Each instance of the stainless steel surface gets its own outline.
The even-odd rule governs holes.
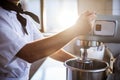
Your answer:
[[[102,45],[104,43],[100,42],[91,40],[80,40],[79,43],[80,47],[83,48],[96,47],[98,47]]]
[[[100,46],[104,45],[103,44],[102,42],[93,41],[87,40],[79,40],[79,44],[81,49],[80,50],[80,56],[83,61],[87,60],[88,53],[87,49],[91,47],[97,47],[99,51]],[[81,50],[82,48],[82,52]]]
[[[102,60],[88,58],[87,56],[88,54],[87,49],[92,48],[90,47],[94,47],[96,48],[97,46],[97,50],[99,53],[99,50],[104,50],[105,47],[103,43],[101,42],[89,40],[81,40],[77,39],[76,41],[78,41],[77,43],[80,47],[79,46],[79,50],[82,49],[83,49],[83,53],[81,50],[80,53],[82,53],[82,57],[81,55],[80,58],[79,58],[75,60],[75,58],[72,62],[72,60],[68,60],[68,62],[66,61],[65,63],[67,75],[66,78],[67,76],[66,80],[105,80],[107,79],[107,75],[109,74],[108,69],[109,67],[110,69],[110,65],[108,65],[108,63],[110,64],[111,57],[110,55],[106,54],[106,53],[105,51],[104,55],[99,55],[100,58],[102,56],[103,57]],[[96,54],[95,52],[94,54]],[[103,66],[104,64],[104,68]],[[106,73],[107,71],[108,73]]]
[[[83,53],[81,58],[77,59],[69,60],[65,62],[65,65],[67,69],[66,68],[67,72],[67,79],[65,80],[105,80],[107,79],[107,75],[106,70],[107,72],[108,67],[111,67],[111,63],[110,59],[109,59],[106,57],[102,60],[91,59],[87,58],[88,53],[87,50],[88,48],[93,47],[98,47],[98,48],[102,45],[104,44],[102,43],[120,43],[120,16],[110,15],[98,15],[98,16],[95,22],[95,26],[94,24],[92,30],[88,35],[81,35],[78,37],[79,45],[78,43],[80,50],[81,48],[83,49]],[[107,64],[109,63],[110,65]]]
[[[107,62],[94,59],[90,60],[93,62],[85,63],[84,65],[83,61],[82,61],[78,59],[71,59],[65,62],[65,66],[67,67],[67,79],[65,80],[106,80],[107,76],[106,75],[106,71],[108,67],[108,63]]]

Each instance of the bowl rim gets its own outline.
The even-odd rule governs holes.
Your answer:
[[[68,69],[79,71],[84,72],[99,72],[107,70],[109,67],[109,66],[108,62],[101,60],[89,58],[92,60],[94,60],[102,62],[106,64],[106,67],[100,69],[88,70],[84,69],[80,69],[67,65],[68,60],[69,61],[76,60],[79,58],[71,58],[73,59],[69,59],[64,62],[64,66]]]

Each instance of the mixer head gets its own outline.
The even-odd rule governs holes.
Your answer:
[[[78,38],[81,40],[86,40],[95,41],[107,43],[120,43],[120,16],[112,15],[98,15],[96,19],[95,23],[92,30],[89,34],[90,35],[80,35]]]

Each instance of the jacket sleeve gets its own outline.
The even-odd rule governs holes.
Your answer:
[[[20,49],[27,44],[27,40],[26,42],[23,37],[19,36],[11,27],[10,29],[10,25],[6,22],[8,21],[4,21],[6,20],[0,18],[0,65],[4,66],[8,64],[15,56]]]

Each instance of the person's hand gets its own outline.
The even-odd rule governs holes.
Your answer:
[[[77,28],[78,34],[88,34],[91,30],[94,23],[95,22],[96,14],[95,12],[85,11],[85,12],[81,14],[77,21],[75,25]]]

